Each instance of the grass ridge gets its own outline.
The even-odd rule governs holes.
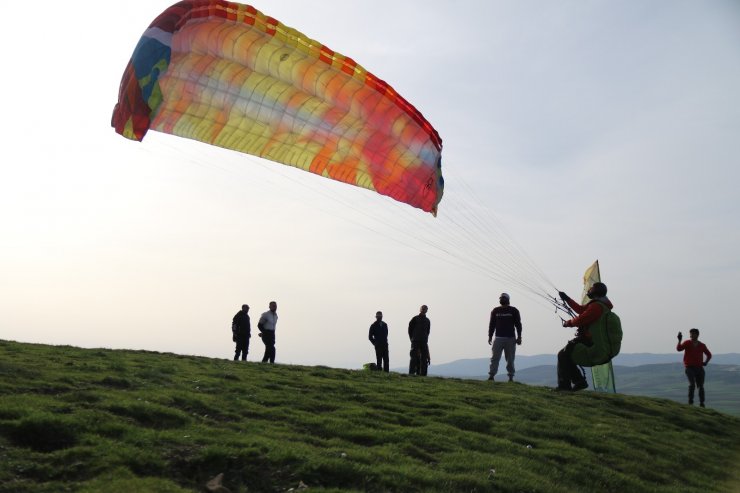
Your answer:
[[[0,341],[0,492],[115,491],[173,492],[204,491],[206,483],[222,472],[224,489],[232,492],[285,491],[307,485],[311,491],[411,492],[415,491],[592,492],[736,492],[740,447],[740,419],[708,409],[694,408],[663,399],[593,393],[561,394],[544,387],[473,380],[427,377],[291,365],[267,365],[145,351],[91,349]]]

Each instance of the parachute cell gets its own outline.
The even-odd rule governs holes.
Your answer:
[[[353,61],[247,5],[218,1],[182,1],[165,10],[144,32],[124,72],[111,123],[117,132],[130,139],[141,141],[149,129],[159,131],[250,154],[305,170],[325,177],[366,188],[434,214],[444,192],[441,165],[442,139],[421,113],[387,84]]]

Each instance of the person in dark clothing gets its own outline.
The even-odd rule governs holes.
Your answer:
[[[500,305],[492,310],[489,324],[488,337],[488,344],[492,346],[492,356],[490,361],[489,374],[488,380],[493,381],[498,370],[501,354],[503,351],[507,364],[506,368],[509,382],[513,381],[515,373],[514,361],[516,349],[516,345],[521,345],[521,339],[522,327],[520,313],[517,308],[510,306],[510,296],[506,293],[502,293],[499,299]]]
[[[410,358],[409,374],[427,376],[427,369],[430,363],[430,356],[428,344],[428,339],[430,331],[430,321],[426,315],[428,308],[425,304],[420,307],[420,313],[412,318],[409,323],[408,332],[411,343]]]
[[[693,405],[695,388],[698,387],[699,392],[700,407],[705,407],[705,395],[704,386],[705,372],[704,368],[712,358],[712,354],[708,349],[706,345],[698,340],[699,334],[699,330],[693,327],[690,331],[690,340],[682,341],[682,333],[678,332],[678,343],[676,349],[678,351],[684,351],[684,355],[683,360],[685,368],[685,373],[689,381],[688,394],[688,401],[689,405]],[[706,360],[703,359],[706,354]]]
[[[557,368],[558,384],[557,390],[576,391],[587,388],[588,384],[584,375],[573,361],[571,356],[574,346],[579,343],[589,346],[593,345],[590,328],[601,321],[613,307],[611,301],[606,297],[607,291],[606,285],[600,282],[596,282],[587,290],[587,297],[591,300],[585,305],[580,305],[563,292],[559,292],[560,298],[565,302],[579,315],[574,318],[563,322],[563,327],[577,327],[576,337],[568,342],[564,348],[558,353],[558,364]]]
[[[388,327],[386,323],[382,321],[382,312],[378,311],[376,314],[376,321],[370,326],[369,333],[369,340],[374,346],[376,355],[377,369],[389,372],[388,332]]]
[[[237,312],[232,321],[232,338],[236,345],[234,361],[238,360],[241,353],[241,360],[246,362],[249,349],[249,345],[251,334],[251,327],[250,318],[248,314],[249,310],[249,306],[244,304],[239,312]]]

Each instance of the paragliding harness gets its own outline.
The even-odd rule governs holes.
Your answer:
[[[604,317],[604,332],[608,349],[609,361],[618,355],[621,349],[621,343],[623,335],[621,324],[621,320],[617,314],[604,305],[607,310],[608,310]]]
[[[618,315],[612,311],[610,307],[601,301],[593,300],[601,305],[605,312],[600,319],[590,326],[589,330],[592,344],[588,345],[581,342],[576,343],[571,354],[571,359],[581,370],[585,374],[583,367],[590,367],[597,366],[607,363],[619,353],[621,348],[622,332],[621,321]],[[574,318],[575,314],[565,302],[559,302],[553,298],[556,309],[564,312]],[[580,328],[577,335],[582,335]],[[560,316],[561,321],[566,321]]]
[[[609,306],[600,301],[596,301],[605,310],[600,319],[589,326],[591,344],[589,345],[580,342],[575,345],[571,354],[571,358],[576,365],[583,367],[591,367],[606,364],[619,354],[621,347],[622,334],[621,321],[618,315],[611,310]]]

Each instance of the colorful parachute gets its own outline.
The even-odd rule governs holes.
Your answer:
[[[143,34],[122,77],[118,102],[113,110],[112,125],[122,136],[139,141],[151,129],[251,154],[375,191],[434,214],[442,197],[441,138],[422,114],[389,86],[355,62],[247,5],[217,0],[181,1],[162,12]]]

